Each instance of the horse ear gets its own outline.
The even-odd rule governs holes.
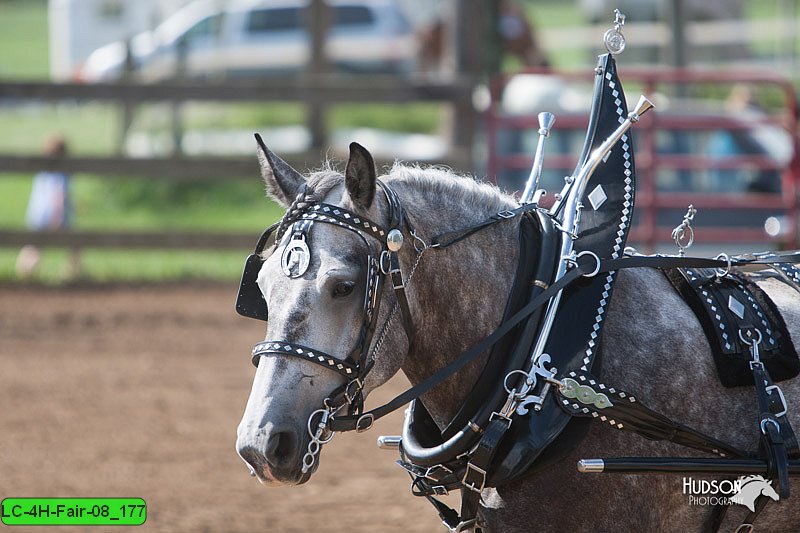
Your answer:
[[[357,207],[367,210],[371,205],[375,194],[376,184],[376,171],[374,161],[369,151],[358,143],[354,142],[350,144],[350,153],[345,172],[345,183],[348,196]]]
[[[254,134],[259,147],[258,156],[262,177],[266,185],[267,194],[284,207],[288,207],[294,200],[305,182],[304,177],[297,171],[267,148],[260,135]]]

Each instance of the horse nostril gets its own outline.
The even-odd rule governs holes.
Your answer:
[[[266,461],[263,455],[255,448],[251,446],[246,446],[237,451],[240,456],[247,464],[250,468],[251,472],[260,471]]]
[[[272,465],[276,465],[284,463],[292,459],[296,451],[296,438],[293,432],[283,431],[285,432],[277,432],[270,435],[267,445],[266,452],[266,458],[268,463]]]

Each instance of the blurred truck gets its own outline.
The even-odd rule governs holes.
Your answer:
[[[250,77],[301,71],[309,61],[311,40],[306,28],[305,15],[309,0],[234,0],[224,3],[213,0],[195,0],[169,17],[152,31],[142,32],[131,39],[129,45],[120,40],[99,48],[90,54],[80,70],[80,79],[90,82],[119,80],[127,67],[137,79],[156,81],[174,77],[176,73],[195,78],[232,77]],[[325,50],[330,64],[337,70],[352,72],[372,72],[402,74],[413,70],[415,54],[413,30],[393,0],[328,0],[330,19]]]
[[[128,39],[140,33],[153,28],[162,20],[185,5],[192,0],[48,0],[49,49],[51,78],[57,81],[66,81],[75,77],[83,63],[93,51],[102,46],[115,41]]]

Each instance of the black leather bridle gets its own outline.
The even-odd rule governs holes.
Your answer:
[[[305,199],[305,187],[281,221],[268,228],[260,238],[253,253],[246,261],[236,305],[237,312],[244,316],[266,321],[268,317],[267,304],[257,284],[258,275],[265,260],[264,251],[271,242],[273,254],[283,240],[290,239],[285,246],[290,249],[295,241],[307,242],[312,223],[327,223],[347,230],[359,236],[368,250],[362,325],[354,348],[343,358],[285,340],[266,340],[255,345],[252,351],[252,362],[256,367],[263,356],[289,356],[312,362],[335,372],[345,378],[345,383],[333,391],[325,400],[325,408],[337,410],[347,404],[349,415],[359,415],[363,410],[363,386],[366,377],[375,364],[370,351],[376,329],[385,278],[390,275],[409,344],[413,341],[413,329],[398,254],[403,242],[403,230],[413,235],[413,229],[406,220],[396,192],[379,180],[377,184],[387,199],[389,225],[385,227],[357,213],[341,207],[325,203],[312,203],[298,209],[297,205]],[[362,431],[371,427],[373,418],[365,417],[356,424],[356,429]],[[379,253],[375,256],[369,238],[379,242]]]

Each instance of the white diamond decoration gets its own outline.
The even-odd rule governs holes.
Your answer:
[[[744,319],[744,314],[745,308],[743,304],[736,299],[730,294],[728,301],[728,308],[734,313],[741,319]]]
[[[598,210],[607,199],[607,196],[601,185],[597,185],[588,196],[588,198],[594,210]]]

